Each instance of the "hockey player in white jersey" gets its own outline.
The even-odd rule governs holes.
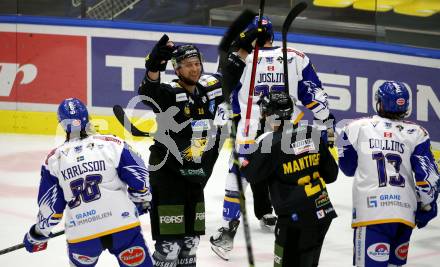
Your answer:
[[[261,95],[267,95],[271,91],[285,91],[282,48],[273,46],[274,33],[271,21],[267,16],[262,16],[262,28],[257,34],[258,16],[240,36],[237,42],[238,51],[232,53],[241,58],[246,64],[240,82],[231,95],[232,111],[235,121],[238,121],[236,141],[238,154],[248,154],[253,152],[255,140],[259,132],[262,132],[263,123],[260,123],[260,108],[257,103]],[[321,130],[333,129],[334,122],[334,116],[330,113],[326,94],[310,60],[303,52],[292,48],[287,48],[289,79],[289,94],[294,101],[298,100],[313,113],[315,120],[322,126]],[[233,239],[239,223],[240,213],[239,195],[237,181],[233,172],[237,171],[232,167],[226,179],[225,194],[223,209],[223,221],[222,226],[211,238],[212,250],[223,259],[228,260],[229,254],[233,247]],[[274,229],[276,222],[276,216],[271,214],[261,214],[261,209],[267,209],[266,204],[271,202],[265,200],[264,196],[258,196],[255,191],[262,192],[267,191],[267,185],[264,189],[253,184],[254,200],[254,210],[256,215],[260,214],[260,223],[263,228]],[[247,111],[253,61],[253,42],[258,35],[257,41],[260,48],[259,52],[255,78],[255,85],[253,89],[253,96],[250,108],[250,115]],[[291,118],[292,122],[297,123],[301,120],[304,114],[300,107],[295,107],[295,111]],[[243,187],[245,191],[248,183],[243,179]],[[246,127],[246,118],[250,118],[249,128]],[[217,112],[227,112],[220,106]],[[328,137],[326,141],[333,141]],[[273,211],[269,205],[269,212]]]
[[[353,211],[352,226],[354,230],[354,252],[353,265],[361,267],[382,267],[401,266],[406,264],[411,233],[414,227],[422,228],[437,215],[437,205],[436,200],[438,195],[439,175],[430,147],[429,135],[425,129],[414,123],[403,120],[409,109],[409,91],[402,82],[387,81],[380,86],[375,96],[378,116],[358,119],[347,125],[342,132],[342,146],[338,143],[340,157],[339,162],[340,169],[348,176],[353,176]]]
[[[89,128],[89,118],[87,108],[79,99],[70,98],[63,101],[58,108],[58,120],[66,132],[66,142],[49,153],[41,169],[41,177],[38,196],[39,211],[36,222],[25,236],[24,241],[26,250],[32,253],[46,249],[52,228],[59,223],[64,215],[68,254],[71,266],[95,266],[101,253],[106,249],[117,258],[120,266],[153,266],[150,255],[142,234],[138,216],[148,211],[151,195],[149,189],[148,173],[143,161],[125,142],[117,137],[90,133]]]

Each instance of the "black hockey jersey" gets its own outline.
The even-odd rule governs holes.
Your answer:
[[[300,126],[289,124],[283,130],[264,134],[258,140],[258,147],[256,151],[248,156],[247,162],[242,165],[242,175],[251,183],[257,183],[267,180],[269,185],[271,200],[277,216],[290,216],[293,222],[305,224],[316,223],[335,218],[336,214],[329,197],[326,187],[326,183],[330,183],[336,180],[338,172],[338,167],[328,148],[322,141],[319,131],[310,126]]]

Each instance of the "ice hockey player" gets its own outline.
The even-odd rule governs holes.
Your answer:
[[[157,116],[158,128],[173,121],[182,128],[167,132],[174,144],[162,143],[158,136],[154,136],[154,143],[150,148],[149,170],[152,189],[153,203],[151,214],[152,234],[155,241],[155,251],[153,255],[155,266],[196,266],[196,253],[201,235],[205,234],[205,211],[203,190],[212,172],[214,164],[218,156],[219,139],[214,130],[213,120],[218,105],[224,101],[221,86],[220,75],[202,75],[203,69],[201,52],[193,45],[185,45],[175,46],[165,34],[158,42],[147,57],[146,64],[146,75],[139,89],[139,95],[150,98],[145,104],[152,106]],[[165,83],[161,83],[160,76],[160,71],[164,71],[167,63],[170,58],[178,79]],[[174,117],[162,116],[163,112],[170,109],[174,109]]]
[[[267,95],[271,91],[285,91],[282,48],[273,45],[274,34],[271,20],[266,16],[262,16],[262,30],[257,35],[258,15],[242,34],[236,43],[238,50],[232,54],[243,59],[245,67],[239,84],[233,92],[231,101],[234,121],[238,122],[236,143],[239,154],[244,155],[251,153],[257,136],[261,133],[264,122],[260,122],[260,108],[257,102],[260,95]],[[303,52],[288,47],[289,93],[294,100],[298,100],[313,113],[316,122],[320,125],[322,130],[327,134],[327,128],[333,130],[335,121],[329,110],[327,96],[309,58]],[[239,224],[240,212],[239,195],[237,181],[234,173],[236,169],[232,166],[226,179],[223,209],[223,220],[222,225],[210,239],[213,251],[224,260],[228,260],[233,246],[233,240]],[[276,216],[272,215],[272,211],[267,186],[262,183],[251,185],[254,199],[254,211],[263,229],[269,229],[273,231],[276,223]],[[259,49],[259,61],[257,66],[253,99],[250,116],[251,120],[248,134],[245,133],[245,121],[247,114],[247,106],[253,61],[253,41],[257,38]],[[298,106],[291,118],[296,123],[301,120],[304,114]],[[333,135],[325,140],[334,143]],[[243,180],[243,189],[247,188],[247,182]]]
[[[336,215],[325,185],[336,180],[338,172],[338,167],[326,144],[321,136],[321,131],[306,124],[291,123],[291,117],[294,110],[294,106],[290,96],[285,91],[271,91],[268,96],[263,96],[260,103],[262,116],[273,131],[266,128],[266,132],[257,139],[257,150],[248,156],[241,168],[241,173],[251,184],[255,184],[266,181],[269,185],[271,200],[278,218],[275,230],[275,243],[274,266],[293,267],[314,267],[318,266],[321,250],[325,236],[332,220]]]
[[[437,215],[437,205],[436,200],[438,195],[439,175],[430,147],[430,139],[427,131],[417,124],[404,120],[409,111],[410,101],[409,92],[404,83],[392,81],[386,81],[380,86],[375,95],[377,115],[356,120],[347,125],[342,133],[342,139],[338,139],[339,157],[339,166],[345,175],[354,177],[353,186],[353,211],[352,226],[354,230],[354,250],[353,265],[360,267],[394,267],[406,264],[411,233],[414,227],[422,228]]]
[[[65,143],[50,152],[41,168],[41,178],[38,196],[39,211],[36,224],[32,226],[24,238],[24,243],[26,250],[32,253],[46,249],[53,227],[57,225],[65,214],[65,231],[67,242],[69,260],[72,266],[86,267],[96,265],[100,255],[106,249],[117,258],[120,266],[153,266],[152,260],[143,237],[138,216],[148,211],[151,196],[148,181],[148,173],[142,160],[124,141],[116,137],[91,133],[89,126],[89,116],[86,106],[79,100],[75,98],[67,98],[58,107],[58,120],[64,129],[67,135]]]

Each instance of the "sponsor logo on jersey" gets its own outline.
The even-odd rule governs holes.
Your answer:
[[[89,265],[93,264],[97,261],[98,257],[92,257],[75,253],[72,253],[72,257],[81,264],[84,265]]]
[[[404,98],[400,98],[396,100],[396,104],[400,106],[404,105],[406,102],[406,100]]]
[[[197,220],[205,220],[205,213],[203,212],[197,212],[195,218]]]
[[[330,200],[328,196],[327,192],[323,191],[322,193],[315,201],[316,208],[319,208],[326,205],[330,203]]]
[[[399,131],[401,131],[405,128],[401,125],[396,125],[396,129],[397,127]]]
[[[121,252],[118,256],[121,262],[128,266],[137,266],[144,262],[146,255],[145,249],[139,246],[135,246],[127,249]]]
[[[111,211],[104,212],[100,214],[97,214],[96,210],[92,210],[88,211],[81,213],[75,215],[76,221],[74,222],[74,226],[77,226],[86,224],[101,220],[107,218],[111,217],[112,215]]]
[[[375,261],[383,262],[388,261],[389,257],[389,249],[390,245],[386,243],[377,243],[370,245],[367,250],[367,255],[372,259]]]
[[[312,139],[307,139],[299,141],[291,144],[292,149],[293,148],[295,156],[302,153],[305,153],[311,151],[315,151],[315,147],[313,142]]]
[[[269,64],[273,64],[274,59],[272,58],[274,57],[265,57],[266,63]]]
[[[407,132],[409,134],[414,134],[416,131],[416,129],[408,129]]]
[[[123,218],[128,218],[130,215],[130,213],[126,211],[122,213],[121,216]]]
[[[204,172],[203,168],[198,168],[200,169],[179,169],[180,172],[182,176],[206,176],[205,172]]]
[[[222,96],[222,90],[223,89],[220,88],[207,92],[208,99],[210,99],[210,100],[217,97]]]
[[[86,147],[91,150],[93,150],[94,146],[94,143],[89,143]]]
[[[180,94],[176,94],[176,102],[180,102],[188,100],[186,93],[178,93]]]
[[[406,243],[399,245],[395,250],[395,254],[398,259],[402,260],[406,260],[407,256],[408,256],[409,242],[406,242]]]
[[[160,218],[159,219],[161,224],[179,224],[183,223],[183,215],[180,215],[176,216],[160,216]]]
[[[384,137],[387,138],[392,138],[392,132],[384,132]]]
[[[330,207],[324,210],[325,214],[328,214],[334,211],[334,208],[332,207]]]
[[[392,127],[392,123],[388,122],[384,122],[384,126],[386,129],[390,129]]]
[[[316,213],[318,219],[321,219],[325,217],[325,214],[324,210],[320,209],[322,210],[318,210]]]
[[[377,196],[368,196],[367,199],[367,207],[370,208],[376,208],[378,205],[377,200]]]

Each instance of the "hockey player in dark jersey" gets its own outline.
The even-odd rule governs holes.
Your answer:
[[[275,242],[274,266],[297,267],[307,267],[318,266],[321,249],[326,233],[333,218],[337,216],[331,202],[325,185],[336,180],[338,172],[338,167],[327,146],[322,140],[320,131],[308,125],[293,124],[289,121],[294,110],[292,101],[288,94],[284,92],[271,91],[269,95],[262,98],[260,105],[262,116],[266,118],[266,123],[274,132],[266,132],[257,139],[258,149],[248,156],[246,161],[242,164],[241,173],[252,184],[268,182],[272,204],[278,217],[275,233],[276,237]]]
[[[213,121],[217,107],[223,100],[221,84],[219,75],[202,75],[203,69],[201,53],[198,48],[192,45],[183,45],[177,46],[170,42],[168,36],[164,35],[158,42],[146,58],[146,75],[139,89],[139,95],[143,96],[145,104],[151,106],[156,114],[158,128],[168,125],[171,130],[164,134],[169,138],[155,134],[154,143],[150,148],[149,171],[153,197],[153,204],[151,214],[152,234],[155,241],[155,251],[153,255],[155,266],[196,266],[196,253],[200,238],[205,232],[205,211],[203,190],[212,172],[213,167],[218,155],[219,139]],[[164,71],[168,60],[172,61],[175,72],[178,78],[168,83],[161,83],[160,76],[160,71]]]
[[[244,63],[243,74],[239,78],[237,85],[233,87],[231,104],[234,115],[234,119],[238,121],[236,143],[237,150],[242,155],[250,153],[253,149],[253,145],[262,128],[260,122],[260,109],[257,103],[261,94],[266,95],[271,91],[285,91],[283,60],[283,53],[282,48],[273,45],[274,33],[271,21],[267,16],[262,16],[262,28],[257,39],[259,50],[252,101],[248,103],[253,65],[253,46],[252,42],[255,38],[255,31],[257,30],[259,17],[257,16],[236,42],[237,48],[241,48],[235,54],[240,56]],[[287,62],[289,74],[289,94],[291,98],[300,101],[313,115],[315,123],[319,125],[325,135],[328,128],[330,133],[327,137],[333,137],[334,116],[330,112],[326,94],[310,60],[304,53],[288,46],[287,52],[288,58]],[[223,259],[227,260],[233,247],[233,240],[239,224],[240,212],[238,184],[232,167],[225,182],[225,194],[223,208],[223,224],[211,238],[212,250]],[[254,198],[254,211],[262,226],[267,229],[274,228],[276,221],[276,216],[272,215],[272,210],[266,188],[261,182],[259,185],[251,185]],[[296,106],[291,118],[292,121],[297,122],[301,120],[304,114],[301,108]],[[246,119],[250,119],[248,131],[246,127]],[[244,180],[243,187],[246,191],[247,184]],[[332,138],[326,138],[326,141],[333,141]]]

